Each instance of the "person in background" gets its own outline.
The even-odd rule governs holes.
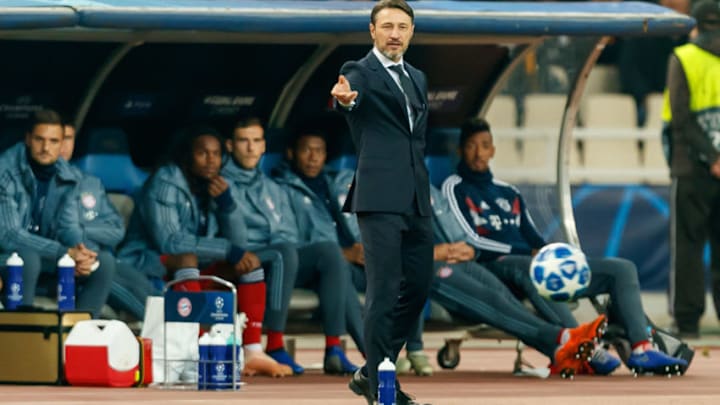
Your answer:
[[[341,247],[347,265],[345,271],[355,271],[350,266],[363,260],[362,245],[355,238],[350,228],[357,225],[351,222],[350,214],[342,213],[341,206],[347,191],[346,185],[349,171],[343,171],[339,173],[329,173],[325,168],[327,156],[327,137],[322,129],[304,128],[294,134],[286,149],[286,160],[272,171],[273,179],[286,190],[296,220],[300,243],[332,242]],[[347,278],[348,284],[346,288],[346,321],[348,330],[360,352],[364,353],[362,314],[362,306],[356,294],[352,294],[355,289],[352,276]]]
[[[693,5],[692,15],[697,21],[698,36],[688,44],[675,48],[669,62],[663,119],[666,124],[663,133],[663,140],[670,167],[671,182],[670,262],[669,305],[676,331],[682,336],[694,338],[699,337],[699,322],[705,310],[705,296],[706,292],[704,256],[705,245],[709,242],[711,254],[711,292],[716,310],[720,313],[720,7],[717,1],[703,0]]]
[[[482,118],[472,118],[462,125],[458,152],[461,157],[456,174],[449,177],[443,184],[442,191],[456,219],[465,233],[468,254],[490,271],[520,297],[529,299],[542,318],[554,324],[571,327],[577,324],[567,304],[549,301],[541,296],[533,285],[529,272],[532,256],[546,243],[536,228],[519,191],[511,185],[494,178],[489,165],[495,153],[495,148],[489,124]],[[625,363],[630,369],[641,369],[663,374],[684,371],[689,364],[686,360],[670,356],[652,346],[647,319],[642,308],[637,270],[632,262],[618,258],[591,258],[587,259],[592,272],[590,285],[580,297],[589,297],[609,293],[611,304],[608,308],[608,319],[624,326],[632,351]]]
[[[182,131],[171,150],[170,161],[158,169],[144,184],[137,199],[137,204],[131,218],[127,234],[118,254],[119,260],[141,271],[161,289],[165,279],[185,280],[178,288],[189,291],[199,291],[205,287],[195,280],[203,267],[203,274],[216,275],[237,285],[238,310],[247,314],[248,321],[243,333],[246,374],[262,374],[279,377],[291,374],[291,370],[265,355],[261,349],[261,332],[265,306],[265,289],[264,273],[259,256],[246,248],[246,229],[228,182],[220,175],[223,152],[221,136],[211,127],[195,126]]]
[[[34,113],[26,134],[24,142],[20,142],[0,155],[0,249],[3,262],[11,252],[16,251],[24,261],[23,276],[23,305],[32,306],[36,293],[36,286],[43,272],[52,283],[56,278],[56,262],[66,253],[75,261],[76,289],[76,309],[88,311],[96,318],[100,316],[101,310],[107,299],[115,267],[113,261],[101,262],[96,270],[92,269],[98,259],[98,251],[88,248],[76,234],[69,234],[69,229],[79,229],[79,223],[60,223],[58,216],[68,202],[77,199],[82,178],[60,155],[64,134],[61,116],[53,110],[41,110]],[[50,290],[55,292],[54,283]]]
[[[656,37],[629,37],[621,39],[618,45],[618,67],[621,91],[634,97],[637,108],[637,115],[638,127],[646,124],[647,111],[646,100],[648,95],[652,93],[661,93],[664,89],[667,76],[667,65],[668,57],[672,54],[673,48],[686,42],[688,37],[684,35],[675,37],[668,36]],[[690,0],[659,0],[654,2],[686,15],[690,14]]]
[[[286,326],[290,296],[294,287],[312,288],[317,291],[320,303],[320,315],[326,339],[323,369],[326,374],[349,374],[358,368],[348,360],[341,346],[340,336],[346,331],[345,310],[346,296],[349,275],[341,252],[336,243],[328,241],[307,243],[299,238],[295,217],[290,205],[287,193],[276,183],[262,172],[258,166],[266,148],[264,129],[259,118],[248,116],[240,119],[235,126],[231,138],[227,140],[226,147],[231,156],[223,167],[222,173],[236,190],[236,202],[241,208],[242,215],[247,225],[248,247],[255,249],[276,251],[282,256],[283,276],[279,276],[275,267],[267,271],[271,292],[268,299],[280,298],[279,304],[266,314],[267,334],[267,353],[278,362],[289,365],[296,374],[302,374],[305,370],[291,358],[284,347],[284,331]]]
[[[125,226],[123,220],[111,202],[100,179],[84,172],[71,165],[81,179],[76,196],[65,204],[58,217],[61,231],[59,233],[61,241],[72,244],[79,239],[86,246],[98,252],[98,261],[101,265],[114,267],[114,277],[107,303],[112,307],[126,311],[136,319],[142,320],[144,315],[145,301],[149,295],[159,294],[143,274],[128,266],[116,267],[115,249],[125,236]],[[76,141],[76,131],[73,124],[65,123],[60,155],[65,161],[70,162],[74,153]]]

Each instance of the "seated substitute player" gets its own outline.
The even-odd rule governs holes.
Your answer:
[[[0,257],[4,261],[11,252],[16,251],[23,258],[23,305],[32,306],[36,293],[36,287],[42,271],[51,280],[55,278],[58,259],[66,253],[75,260],[75,273],[77,285],[76,309],[90,311],[95,318],[99,317],[101,310],[107,299],[115,268],[113,260],[104,259],[105,255],[101,253],[99,267],[93,272],[93,264],[98,260],[98,251],[88,248],[77,238],[68,239],[65,234],[60,235],[62,225],[65,229],[77,227],[77,223],[59,223],[58,216],[66,202],[77,198],[78,187],[83,178],[59,155],[64,134],[61,118],[54,110],[42,110],[34,113],[23,143],[19,142],[0,155]]]
[[[237,284],[238,310],[247,314],[248,322],[243,334],[246,374],[264,374],[274,376],[290,375],[293,371],[265,355],[261,348],[261,330],[265,307],[265,291],[264,272],[260,265],[260,258],[254,253],[243,248],[245,241],[245,226],[228,184],[219,174],[222,162],[222,140],[214,128],[194,127],[181,133],[170,155],[171,161],[158,169],[143,185],[130,221],[128,232],[118,255],[120,262],[129,264],[141,271],[160,288],[164,279],[180,280],[199,276],[202,265],[204,274],[214,274]],[[200,291],[202,286],[194,280],[183,283],[179,288],[191,291]]]
[[[443,193],[450,203],[450,207],[466,234],[466,241],[473,247],[475,259],[486,267],[517,294],[529,298],[540,315],[552,323],[568,326],[574,325],[575,321],[567,305],[549,302],[540,296],[531,281],[528,271],[534,252],[546,244],[534,225],[522,197],[516,188],[493,177],[489,164],[495,151],[489,124],[484,119],[474,118],[462,125],[459,146],[460,161],[456,174],[449,177],[443,184]],[[661,373],[673,373],[688,366],[688,362],[683,359],[669,356],[653,348],[648,331],[648,323],[642,308],[636,268],[632,262],[617,258],[587,258],[592,272],[591,282],[584,296],[609,293],[611,304],[608,308],[608,320],[622,325],[632,346],[632,351],[625,363],[631,369]],[[605,374],[613,370],[602,370]]]
[[[311,287],[317,291],[320,303],[320,312],[326,339],[326,347],[323,365],[325,374],[351,374],[358,368],[349,362],[340,344],[340,337],[346,330],[345,311],[337,309],[345,308],[347,279],[349,277],[341,250],[337,244],[329,241],[323,242],[303,243],[299,241],[296,219],[290,206],[287,194],[280,186],[262,172],[258,167],[266,145],[263,126],[257,117],[244,117],[238,121],[226,146],[231,155],[222,169],[222,174],[234,187],[236,200],[247,225],[247,237],[248,247],[253,249],[272,248],[281,253],[284,276],[280,278],[273,267],[267,273],[270,290],[281,287],[281,305],[268,312],[265,319],[267,327],[267,353],[277,361],[290,366],[295,374],[302,374],[305,370],[291,358],[284,348],[283,335],[287,319],[290,296],[294,287]],[[274,293],[270,293],[269,300],[273,299]]]
[[[60,227],[59,237],[62,242],[72,245],[81,242],[91,249],[98,252],[98,262],[115,267],[116,260],[113,252],[125,235],[124,221],[111,202],[100,179],[86,173],[71,165],[72,170],[76,170],[81,179],[76,197],[64,204],[58,220]],[[109,306],[126,311],[139,320],[143,320],[146,297],[157,293],[147,278],[130,266],[121,266],[115,269],[108,302]],[[64,135],[60,152],[62,158],[70,162],[75,149],[76,131],[74,125],[68,123],[64,124]]]
[[[356,226],[356,221],[350,221],[353,215],[341,212],[341,208],[348,190],[347,185],[352,177],[352,172],[329,173],[325,168],[327,153],[327,139],[325,133],[320,129],[305,127],[296,132],[286,150],[286,160],[272,171],[273,179],[287,191],[290,204],[296,219],[300,243],[333,242],[342,247],[343,254],[347,260],[347,271],[351,271],[351,258],[362,261],[362,245],[355,240],[351,227]],[[351,277],[347,277],[345,314],[348,331],[360,352],[364,353],[362,307],[354,288]]]

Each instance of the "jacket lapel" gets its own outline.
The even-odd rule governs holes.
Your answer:
[[[405,96],[385,68],[372,51],[370,51],[367,57],[370,63],[369,67],[376,72],[376,74],[380,76],[393,94],[403,115],[406,128],[409,130],[409,120],[406,105],[406,101]]]

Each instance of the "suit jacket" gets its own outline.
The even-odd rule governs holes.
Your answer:
[[[348,62],[343,65],[340,72],[347,78],[352,89],[359,92],[353,107],[346,109],[338,105],[338,109],[345,113],[358,158],[357,168],[343,211],[365,212],[406,213],[412,206],[415,197],[420,216],[431,215],[428,172],[424,164],[428,110],[427,105],[427,83],[424,73],[405,62],[405,69],[409,74],[421,99],[423,107],[415,112],[414,126],[411,132],[406,106],[405,95],[371,50],[362,60]]]

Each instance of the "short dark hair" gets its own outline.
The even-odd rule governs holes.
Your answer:
[[[327,149],[328,141],[328,135],[326,130],[316,126],[312,126],[306,125],[296,129],[293,133],[289,140],[287,147],[296,150],[301,140],[306,137],[312,136],[321,138],[325,143]]]
[[[192,164],[193,154],[192,150],[195,140],[200,137],[208,135],[217,139],[221,147],[221,152],[224,157],[224,146],[223,139],[219,132],[214,128],[208,125],[198,124],[180,130],[176,135],[172,146],[170,150],[169,160],[180,168],[188,176]]]
[[[262,127],[264,127],[262,120],[258,116],[252,115],[245,115],[238,118],[235,123],[233,127],[233,131],[239,128],[245,128],[256,125]],[[232,138],[232,133],[231,136]]]
[[[50,109],[43,109],[33,112],[28,122],[27,129],[26,128],[27,133],[31,133],[36,125],[57,125],[62,126],[64,123],[59,113],[54,110]]]
[[[699,32],[706,32],[720,30],[720,3],[715,0],[701,0],[692,6],[691,13],[692,17],[697,21],[697,27]]]
[[[471,118],[462,123],[459,143],[459,147],[463,148],[470,137],[479,132],[491,132],[490,125],[484,118]]]
[[[413,9],[409,6],[405,0],[380,0],[373,8],[371,14],[371,23],[375,25],[376,15],[382,10],[388,8],[393,8],[401,10],[411,17],[411,21],[415,22],[414,21],[414,13]]]

